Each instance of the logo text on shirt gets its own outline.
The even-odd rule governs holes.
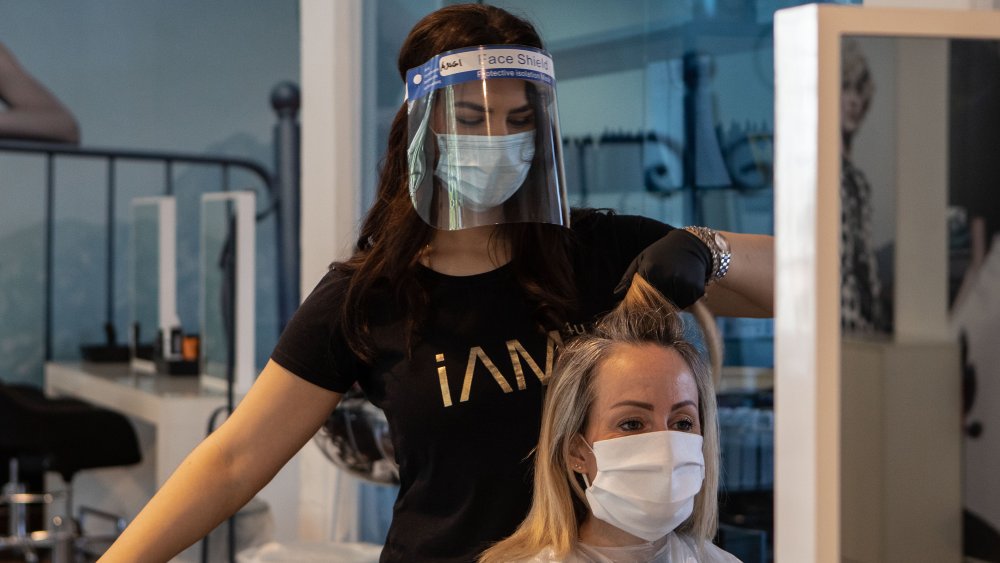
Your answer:
[[[518,390],[527,389],[524,365],[535,375],[542,384],[546,384],[551,373],[557,348],[563,343],[559,331],[551,331],[548,336],[546,347],[546,357],[543,371],[517,338],[507,341],[506,345],[514,375],[515,384]],[[480,346],[470,348],[459,402],[467,402],[470,397],[473,379],[478,363],[483,365],[504,393],[512,393],[514,389],[496,365]],[[453,403],[447,376],[444,354],[436,354],[435,358],[444,408],[450,407]]]

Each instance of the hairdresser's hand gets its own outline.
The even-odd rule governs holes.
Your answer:
[[[678,307],[684,310],[704,295],[707,280],[712,271],[712,262],[711,253],[707,245],[696,236],[682,229],[674,229],[662,238],[648,246],[632,262],[614,292],[617,299],[623,298],[631,283],[634,274],[639,273]]]

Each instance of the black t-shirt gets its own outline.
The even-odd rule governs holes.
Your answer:
[[[334,270],[327,274],[292,318],[271,356],[274,361],[306,380],[333,391],[345,392],[357,381],[374,404],[386,411],[402,481],[381,561],[474,561],[483,550],[511,533],[526,515],[531,500],[531,452],[537,442],[544,384],[551,372],[561,331],[542,332],[533,316],[531,307],[507,266],[479,275],[455,277],[422,268],[418,276],[430,295],[427,319],[408,359],[404,317],[393,303],[379,303],[368,313],[376,359],[368,366],[354,356],[332,325],[333,313],[344,292],[345,280]],[[644,248],[670,231],[670,226],[645,218],[595,213],[575,222],[574,276],[579,294],[578,311],[561,332],[563,336],[580,331],[614,306],[612,292],[632,259]]]

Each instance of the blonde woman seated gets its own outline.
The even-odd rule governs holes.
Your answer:
[[[535,464],[533,503],[526,519],[513,534],[484,553],[480,562],[730,562],[739,560],[711,543],[717,529],[717,498],[719,446],[715,395],[709,371],[696,349],[683,338],[682,323],[674,306],[637,275],[624,301],[597,324],[593,334],[576,338],[563,349],[547,391]]]

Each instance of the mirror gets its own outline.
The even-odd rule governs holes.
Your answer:
[[[1000,440],[983,433],[984,428],[1000,428],[1000,371],[990,369],[997,362],[989,360],[1000,322],[996,299],[1000,280],[982,272],[983,263],[1000,249],[988,243],[1000,230],[1000,209],[987,197],[1000,180],[1000,168],[994,154],[1000,143],[1000,81],[992,78],[1000,74],[1000,41],[845,36],[841,42],[841,194],[842,464],[845,486],[842,495],[843,555],[859,561],[897,560],[904,555],[925,556],[930,542],[909,539],[915,524],[953,542],[964,528],[979,531],[963,541],[965,555],[994,561],[1000,547],[1000,496],[994,482],[1000,471]],[[881,420],[881,437],[869,438],[873,420]],[[893,490],[900,471],[911,486]],[[917,285],[897,277],[897,273],[918,277]],[[858,517],[880,513],[880,519]],[[927,490],[931,499],[916,493]],[[927,261],[918,252],[934,256]]]
[[[812,6],[781,11],[776,19],[777,178],[776,193],[777,276],[776,361],[776,559],[792,561],[923,561],[1000,560],[1000,491],[995,484],[1000,468],[1000,420],[1000,370],[995,339],[1000,327],[1000,201],[992,194],[1000,179],[1000,67],[1000,13],[885,9],[835,6]]]
[[[254,362],[255,314],[255,197],[252,191],[203,194],[201,205],[201,334],[200,357],[202,381],[205,385],[225,389],[230,377],[234,383],[234,391],[238,394],[245,394],[255,378],[256,370]]]
[[[961,474],[960,443],[961,376],[957,343],[949,332],[947,276],[951,255],[946,228],[950,200],[954,200],[948,181],[950,123],[955,109],[948,81],[953,69],[949,40],[845,35],[841,40],[840,165],[841,472],[841,554],[856,561],[917,560],[931,552],[943,557],[960,543]],[[937,531],[937,538],[909,538],[916,530]]]
[[[153,372],[157,369],[154,362],[158,350],[168,349],[171,330],[179,325],[176,308],[176,211],[174,197],[138,197],[131,202],[131,244],[129,276],[131,321],[130,326],[130,362],[133,368],[142,371]]]

